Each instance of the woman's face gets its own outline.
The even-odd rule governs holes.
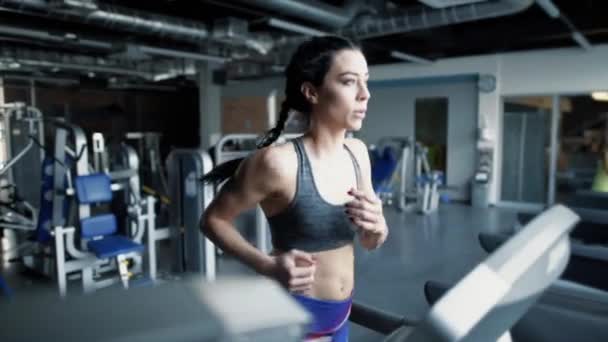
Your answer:
[[[366,59],[359,50],[349,50],[341,50],[335,54],[330,68],[324,79],[323,84],[316,89],[317,94],[316,101],[312,106],[313,115],[317,115],[316,120],[322,120],[323,123],[333,126],[351,131],[355,131],[360,129],[367,110],[367,105],[370,95],[367,87],[367,83],[369,76]]]

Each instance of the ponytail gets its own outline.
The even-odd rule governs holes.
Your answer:
[[[223,163],[215,167],[201,178],[202,183],[210,184],[219,184],[233,176],[241,163],[246,158],[238,158]],[[284,128],[288,118],[289,117],[290,107],[286,99],[282,103],[279,118],[274,128],[270,129],[260,140],[256,145],[257,149],[260,149],[268,146],[275,142],[280,136]]]
[[[275,142],[280,136],[284,128],[286,122],[289,116],[290,107],[285,99],[282,103],[278,121],[274,128],[268,131],[257,144],[257,148],[260,149],[268,146]]]

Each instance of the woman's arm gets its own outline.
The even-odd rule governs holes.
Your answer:
[[[279,256],[269,256],[251,245],[239,232],[233,224],[234,219],[243,212],[253,208],[264,199],[280,190],[286,179],[286,170],[283,166],[285,161],[276,148],[265,148],[257,152],[241,164],[233,177],[225,184],[206,210],[201,219],[201,230],[205,235],[225,252],[233,256],[260,274],[274,278],[292,292],[302,292],[309,289],[313,281],[313,276],[315,269],[313,257],[307,253],[295,250],[289,251]]]
[[[359,227],[359,239],[362,246],[367,249],[375,249],[382,245],[385,241],[388,235],[388,228],[383,213],[382,203],[376,195],[373,189],[371,178],[371,164],[366,146],[361,140],[355,139],[348,139],[349,146],[353,149],[358,162],[361,168],[361,189],[352,189],[349,193],[354,199],[346,205],[346,210],[353,223]]]
[[[280,179],[281,171],[276,163],[277,156],[271,147],[259,151],[243,161],[232,178],[228,180],[205,211],[201,220],[201,230],[205,235],[225,252],[234,256],[260,274],[269,275],[274,259],[260,251],[243,238],[232,222],[243,212],[255,207],[258,203],[277,190],[278,182],[270,180]]]

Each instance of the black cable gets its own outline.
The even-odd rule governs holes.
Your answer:
[[[44,153],[45,151],[45,156],[51,156],[51,157],[53,161],[58,163],[59,164],[63,167],[67,169],[67,165],[60,161],[54,157],[54,154],[52,154],[32,135],[30,135],[29,137]]]
[[[86,147],[86,145],[82,145],[80,151],[81,152],[78,152],[75,158],[75,162],[79,161],[83,154]]]

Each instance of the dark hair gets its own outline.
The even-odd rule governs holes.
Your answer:
[[[269,146],[277,140],[282,132],[292,109],[304,114],[309,114],[311,110],[311,104],[301,92],[301,85],[307,81],[317,87],[322,85],[324,79],[331,66],[335,54],[342,50],[360,50],[359,46],[345,38],[337,36],[325,36],[323,37],[315,37],[301,44],[294,53],[285,71],[286,84],[285,89],[285,99],[281,106],[278,120],[274,128],[270,129],[260,140],[257,145],[258,149]],[[220,183],[233,175],[244,157],[226,162],[217,166],[201,178],[204,183]]]

